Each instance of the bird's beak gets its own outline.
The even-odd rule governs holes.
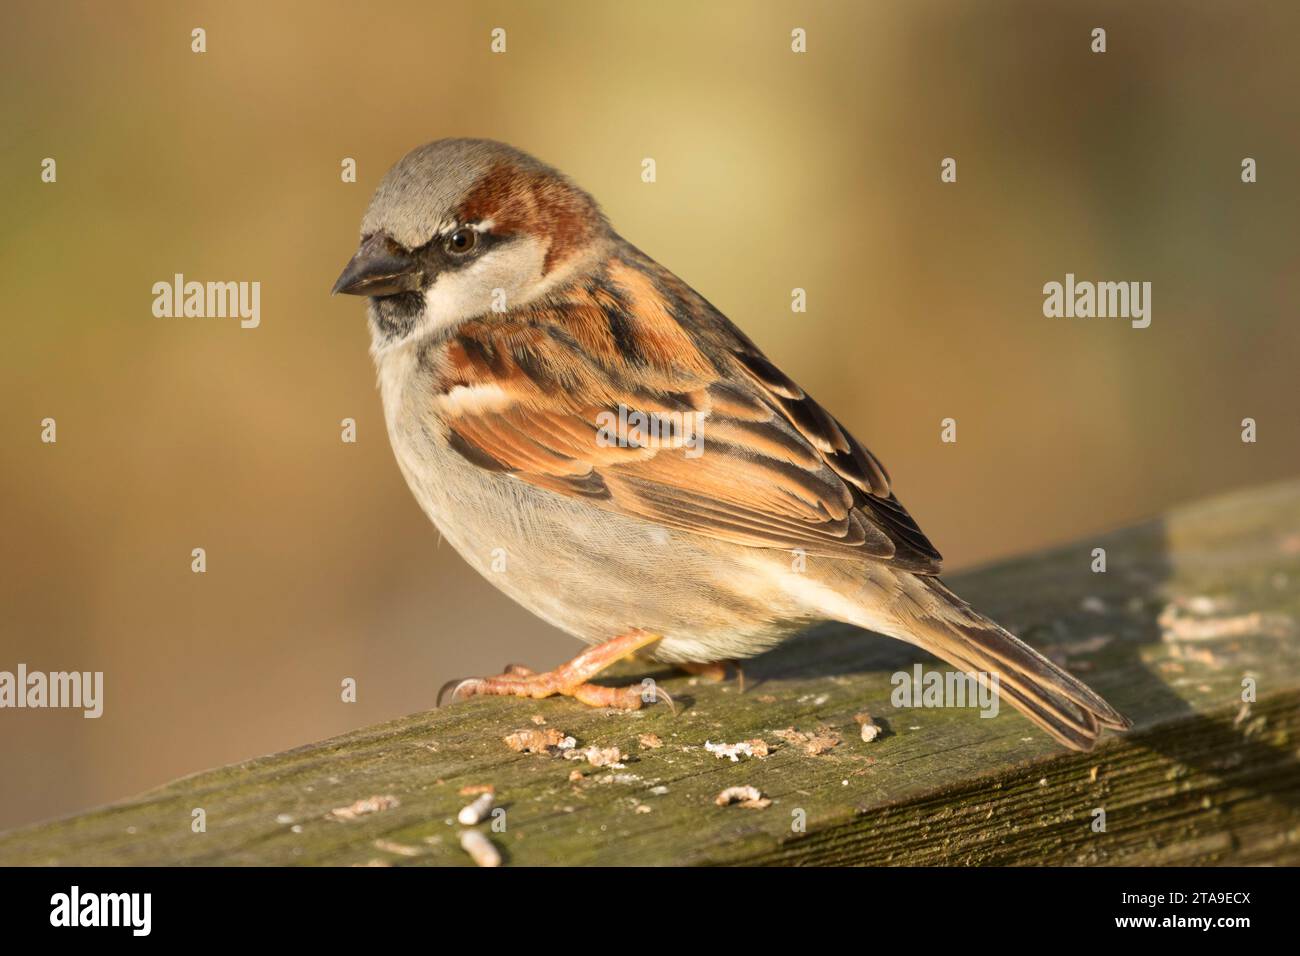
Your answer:
[[[423,269],[417,261],[384,234],[376,234],[366,240],[346,266],[334,285],[331,295],[341,293],[377,297],[418,290],[423,280]]]

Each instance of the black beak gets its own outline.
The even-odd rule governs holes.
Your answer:
[[[377,297],[418,290],[423,280],[423,268],[412,256],[383,234],[375,234],[366,240],[346,266],[334,285],[331,295],[341,293]]]

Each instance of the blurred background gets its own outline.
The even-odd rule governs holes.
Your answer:
[[[88,721],[75,711],[0,711],[0,828],[66,814],[194,772],[429,707],[441,682],[518,660],[550,667],[578,650],[576,643],[526,614],[467,569],[414,505],[388,449],[360,301],[327,293],[356,244],[361,214],[383,172],[413,146],[449,134],[502,138],[565,170],[599,199],[620,232],[701,291],[883,458],[907,504],[955,570],[1112,528],[1201,495],[1300,475],[1297,409],[1300,111],[1299,11],[1293,3],[835,3],[385,2],[5,4],[1,13],[0,296],[0,669],[105,671],[105,716]],[[1070,271],[1081,279],[1152,282],[1153,324],[1044,318],[1042,286]],[[151,286],[180,272],[192,280],[261,281],[261,327],[243,331],[233,319],[155,319]],[[955,446],[938,440],[943,417],[959,421]],[[1108,53],[1089,52],[1094,26],[1107,28]],[[939,182],[942,158],[957,158],[958,182]],[[807,289],[807,314],[791,314],[791,288]],[[1258,420],[1258,444],[1240,442],[1240,421]],[[359,701],[340,702],[342,678],[357,678]],[[43,418],[57,419],[57,445],[40,443]],[[208,573],[190,572],[192,548],[207,549]],[[1245,156],[1258,160],[1258,184],[1240,182]],[[358,421],[358,443],[340,442],[342,418]],[[792,28],[807,30],[807,54],[790,52]],[[492,28],[506,29],[507,53],[489,52]],[[43,158],[57,159],[57,184],[40,182]],[[357,160],[358,183],[339,181],[344,157]],[[207,53],[191,53],[192,28],[207,30]],[[641,182],[642,158],[656,159],[658,182]]]

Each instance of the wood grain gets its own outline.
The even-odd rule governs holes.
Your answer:
[[[1172,511],[1156,521],[950,579],[956,591],[1078,674],[1135,721],[1134,731],[1083,756],[1061,750],[1010,708],[987,720],[973,710],[893,708],[891,675],[933,661],[908,646],[841,627],[823,627],[747,665],[747,693],[631,660],[611,680],[654,677],[683,704],[676,717],[660,706],[629,714],[587,710],[569,701],[473,700],[173,782],[138,798],[68,819],[0,835],[2,864],[472,864],[460,841],[459,809],[471,800],[461,789],[491,785],[504,812],[504,832],[479,824],[507,864],[1153,864],[1300,863],[1300,482],[1243,491]],[[523,729],[554,729],[583,747],[619,748],[627,757],[620,769],[509,749],[502,738]],[[754,786],[773,802],[763,809],[715,805],[716,794],[731,786]],[[841,743],[813,756],[783,731],[828,729]],[[768,757],[718,758],[705,743],[766,742]],[[870,744],[860,739],[854,716],[866,711],[886,730]],[[368,814],[332,813],[372,797],[394,798]],[[1107,549],[1107,573],[1092,573],[1092,549]],[[207,831],[191,832],[193,809],[206,811]],[[1242,705],[1245,678],[1255,680],[1257,701]],[[644,749],[637,738],[657,734],[663,746]],[[1094,829],[1098,809],[1105,812],[1105,832]]]

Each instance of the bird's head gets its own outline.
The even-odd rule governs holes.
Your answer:
[[[375,346],[382,348],[455,325],[467,319],[509,311],[543,296],[594,260],[610,237],[609,227],[594,200],[562,174],[513,147],[487,140],[443,139],[415,149],[389,170],[376,191],[362,221],[360,247],[336,281],[333,292],[367,296]]]

